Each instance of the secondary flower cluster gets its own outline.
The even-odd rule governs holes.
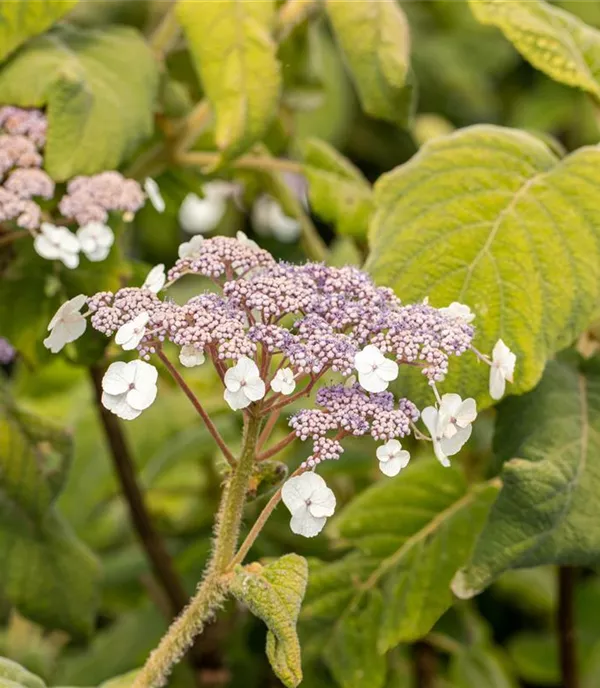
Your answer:
[[[39,255],[49,260],[58,260],[70,268],[78,267],[81,252],[91,261],[100,261],[106,258],[114,241],[112,229],[106,224],[110,212],[119,212],[130,218],[144,204],[146,196],[136,181],[124,178],[119,172],[107,171],[91,176],[78,176],[68,181],[66,192],[58,201],[58,209],[62,217],[59,227],[49,221],[49,211],[44,210],[43,201],[49,201],[55,197],[55,183],[42,168],[47,129],[47,121],[44,113],[38,110],[5,106],[0,109],[0,222],[9,222],[30,232],[34,238],[34,248]],[[78,226],[75,234],[63,224]]]
[[[88,315],[92,326],[127,351],[136,351],[141,359],[111,364],[103,381],[104,405],[123,419],[134,419],[156,398],[157,370],[148,362],[156,352],[164,358],[163,343],[170,342],[179,348],[179,360],[185,368],[211,361],[222,381],[225,400],[233,410],[246,409],[255,416],[273,418],[289,404],[316,391],[316,407],[297,411],[289,420],[292,431],[289,439],[311,440],[312,450],[298,470],[306,472],[289,480],[297,488],[284,487],[283,498],[293,512],[292,529],[305,535],[318,533],[331,506],[328,496],[322,509],[314,506],[325,493],[320,482],[309,475],[321,462],[341,457],[344,437],[369,435],[380,442],[376,455],[383,474],[396,476],[411,458],[400,442],[410,434],[432,441],[434,453],[442,465],[449,465],[448,457],[457,453],[468,439],[477,414],[474,400],[451,394],[439,395],[437,385],[446,375],[450,359],[472,349],[473,315],[465,305],[455,303],[440,310],[426,303],[404,305],[390,289],[376,286],[368,275],[354,267],[335,268],[320,264],[293,265],[275,261],[271,255],[241,234],[236,239],[220,236],[209,240],[198,236],[180,246],[179,259],[166,276],[163,265],[155,266],[141,287],[77,297],[61,307],[49,326],[50,334],[43,344],[55,352],[84,333]],[[387,389],[404,364],[419,368],[431,387],[437,403],[420,412],[412,401],[396,397]],[[490,357],[474,352],[491,366],[490,393],[495,399],[503,393],[505,380],[511,381],[516,358],[500,339]],[[218,291],[204,292],[181,304],[159,298],[160,292],[182,276],[189,273],[205,276],[218,287]],[[430,434],[426,437],[415,425],[421,417]],[[336,373],[340,381],[325,380]]]

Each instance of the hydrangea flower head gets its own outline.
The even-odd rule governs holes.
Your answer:
[[[291,478],[282,487],[282,500],[292,515],[290,526],[292,531],[305,537],[314,537],[323,529],[328,517],[332,516],[335,510],[336,502],[334,493],[326,484],[324,478],[313,472],[307,472]]]

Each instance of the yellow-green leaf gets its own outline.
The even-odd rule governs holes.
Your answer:
[[[17,686],[20,688],[45,688],[45,684],[43,680],[20,665],[12,660],[4,657],[0,657],[0,688],[5,686],[12,688],[12,686]]]
[[[0,0],[0,60],[2,60],[28,39],[48,29],[58,20],[77,4],[78,0]]]
[[[340,234],[362,237],[366,236],[370,217],[373,207],[372,188],[360,171],[348,160],[327,143],[317,139],[308,139],[303,146],[304,172],[309,184],[309,197],[311,205],[317,215],[336,226]]]
[[[227,156],[238,154],[263,136],[276,111],[281,85],[280,67],[276,58],[276,45],[271,35],[275,20],[275,4],[273,0],[250,1],[246,0],[179,0],[176,8],[177,16],[186,35],[195,66],[206,94],[213,108],[216,120],[215,138],[218,147]]]
[[[584,147],[561,159],[542,141],[524,132],[492,126],[474,126],[428,143],[407,163],[384,175],[375,186],[376,211],[370,230],[371,253],[366,266],[378,282],[392,287],[405,302],[429,297],[434,306],[444,306],[455,300],[469,305],[476,314],[474,344],[480,351],[489,352],[499,337],[517,354],[515,381],[508,391],[523,392],[533,388],[540,378],[547,359],[570,343],[588,323],[600,296],[600,207],[596,201],[600,175],[600,148]],[[466,356],[451,360],[445,388],[476,398],[480,404],[489,403],[487,369]],[[406,393],[412,398],[425,401],[422,375],[409,376]]]
[[[573,15],[542,0],[468,0],[474,15],[481,23],[496,26],[501,29],[507,38],[530,63],[556,81],[585,90],[600,98],[600,31],[589,26]]]
[[[247,605],[252,613],[264,621],[268,628],[266,653],[275,673],[287,688],[294,688],[302,682],[301,658],[300,647],[296,630],[296,625],[306,587],[308,572],[306,560],[295,554],[288,554],[264,567],[258,564],[252,564],[246,567],[237,566],[230,584],[229,590],[238,599]]]
[[[80,29],[66,25],[31,40],[9,60],[0,72],[0,101],[22,106],[47,107],[49,127],[45,155],[45,168],[54,179],[61,181],[78,174],[90,174],[117,167],[153,129],[153,109],[158,86],[157,66],[150,50],[138,32],[132,28],[113,26],[95,29]]]
[[[327,0],[326,7],[336,38],[343,52],[363,108],[369,115],[400,125],[405,125],[411,112],[413,86],[409,82],[409,58],[410,46],[408,25],[403,11],[395,0],[354,0],[348,3],[337,0]]]

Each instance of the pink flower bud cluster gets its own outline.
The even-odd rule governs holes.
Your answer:
[[[54,183],[46,173],[41,170],[42,158],[40,151],[45,142],[46,128],[46,118],[40,111],[23,109],[8,106],[0,108],[0,222],[14,220],[19,227],[32,230],[38,228],[41,222],[41,208],[32,198],[37,197],[48,199],[54,195]]]

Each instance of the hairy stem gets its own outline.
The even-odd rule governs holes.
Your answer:
[[[559,651],[562,681],[563,688],[579,688],[579,682],[576,652],[576,637],[574,613],[574,591],[576,575],[576,571],[573,567],[561,566],[558,570],[558,597],[557,624]]]
[[[101,404],[103,370],[98,367],[90,367],[90,373],[95,393],[96,406],[110,449],[110,453],[130,514],[133,526],[151,564],[153,572],[167,596],[173,617],[179,613],[187,603],[188,597],[175,570],[172,560],[160,535],[155,529],[145,504],[144,498],[136,478],[134,466],[126,439],[116,417]]]
[[[224,441],[218,430],[197,398],[178,371],[172,364],[163,352],[159,349],[158,355],[161,360],[172,376],[183,391],[190,400],[199,414],[202,418],[207,428],[215,440],[229,464],[234,467],[235,461],[233,455]]]
[[[217,519],[213,554],[203,581],[193,599],[177,620],[173,623],[136,678],[132,688],[157,688],[164,685],[173,667],[181,658],[192,644],[196,635],[200,633],[226,595],[226,588],[223,578],[237,546],[247,491],[253,468],[260,425],[260,420],[250,412],[246,417],[242,451],[222,496]]]

